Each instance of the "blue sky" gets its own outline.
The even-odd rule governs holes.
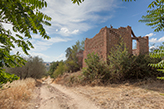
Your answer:
[[[86,38],[91,38],[95,36],[100,30],[102,28],[106,26],[109,27],[112,25],[114,29],[115,28],[130,26],[131,26],[133,31],[136,36],[143,36],[148,35],[149,37],[149,48],[153,46],[151,46],[154,42],[156,45],[160,45],[163,41],[164,43],[164,36],[163,31],[161,32],[153,32],[153,28],[152,30],[151,27],[145,25],[145,23],[137,22],[141,19],[142,15],[146,15],[147,8],[148,6],[153,0],[138,0],[135,2],[122,2],[122,0],[87,0],[78,6],[77,4],[72,4],[71,0],[46,0],[49,6],[41,11],[43,12],[49,16],[53,18],[51,22],[52,26],[50,27],[45,26],[46,29],[48,34],[51,38],[50,40],[45,40],[38,35],[33,35],[33,39],[30,40],[33,44],[35,48],[30,50],[29,53],[33,56],[38,56],[42,58],[45,62],[50,62],[60,60],[65,60],[65,50],[75,44],[76,41],[79,40],[81,41]],[[13,54],[17,51],[21,51],[20,48],[17,48],[13,50]]]

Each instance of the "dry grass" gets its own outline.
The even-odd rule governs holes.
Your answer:
[[[110,84],[110,83],[105,86],[92,85],[92,83],[84,86],[80,86],[82,85],[79,81],[79,77],[81,74],[81,72],[76,72],[78,73],[64,74],[63,76],[59,77],[55,80],[56,83],[68,86],[77,86],[75,87],[69,87],[74,91],[75,91],[87,97],[93,101],[104,109],[164,109],[164,80],[159,80],[148,78],[150,79],[144,80],[136,80],[132,82],[126,81],[122,82],[124,83],[116,84]],[[96,87],[91,87],[91,86],[95,86]]]
[[[75,90],[83,95],[84,95],[93,101],[95,101],[97,105],[101,106],[104,109],[164,109],[164,98],[163,94],[164,90],[164,81],[153,81],[150,83],[144,83],[146,82],[141,83],[131,84],[128,85],[124,84],[112,84],[105,87],[103,86],[97,86],[93,87],[87,86],[81,86],[73,88],[73,90]]]
[[[35,80],[31,78],[27,78],[29,79],[22,80],[18,80],[11,83],[6,84],[4,89],[0,89],[0,109],[25,109],[29,108],[31,104],[30,101],[33,89],[35,88]],[[9,86],[10,86],[10,88],[6,88]]]
[[[61,76],[57,77],[54,81],[54,83],[60,84],[68,86],[72,86],[81,85],[83,80],[82,71],[77,71],[79,72],[69,73],[65,73]]]

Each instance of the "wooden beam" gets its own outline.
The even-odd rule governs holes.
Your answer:
[[[132,39],[138,40],[138,38],[136,37],[132,37]]]
[[[131,35],[132,33],[133,37],[137,37],[133,34],[135,33],[131,30]]]

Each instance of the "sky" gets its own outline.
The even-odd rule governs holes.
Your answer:
[[[35,34],[31,35],[34,37],[29,41],[31,41],[35,48],[30,50],[29,52],[31,56],[38,56],[44,60],[44,62],[48,62],[64,60],[66,59],[65,54],[66,54],[65,50],[73,45],[75,45],[76,41],[81,41],[86,39],[87,38],[91,38],[95,36],[100,30],[102,28],[106,26],[109,27],[112,25],[114,29],[115,28],[131,26],[131,27],[133,31],[136,36],[149,36],[149,48],[150,48],[154,47],[151,45],[155,44],[157,46],[163,43],[164,41],[164,36],[163,31],[159,32],[154,32],[152,28],[150,26],[146,26],[145,23],[137,22],[141,19],[142,15],[147,15],[146,11],[148,10],[148,5],[154,0],[139,0],[131,2],[122,2],[122,0],[86,0],[81,4],[80,5],[74,4],[69,0],[46,0],[48,5],[48,7],[41,10],[44,13],[52,18],[50,27],[44,26],[48,34],[51,38],[52,39],[46,40],[40,37],[42,36],[40,36]],[[17,51],[21,51],[21,48],[16,48],[11,52],[16,53]],[[7,24],[6,26],[10,27]]]

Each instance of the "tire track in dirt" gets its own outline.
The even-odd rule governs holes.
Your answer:
[[[42,85],[39,89],[38,93],[37,93],[38,95],[37,99],[38,98],[40,102],[36,104],[39,104],[34,108],[43,109],[100,109],[99,107],[94,104],[95,103],[91,101],[86,97],[82,95],[77,93],[70,89],[64,86],[62,86],[58,84],[45,84],[47,83],[43,84]]]
[[[72,90],[67,88],[67,87],[59,85],[60,84],[51,84],[51,86],[52,86],[58,90],[62,93],[66,95],[71,98],[68,102],[69,105],[67,106],[72,106],[77,107],[74,109],[100,109],[100,107],[96,106],[94,102],[91,101],[87,98],[79,94]],[[74,108],[70,108],[68,109],[72,109]]]
[[[42,85],[40,93],[40,97],[41,99],[39,109],[77,109],[75,106],[67,104],[69,103],[68,100],[69,102],[72,98],[69,97],[57,89],[50,85]]]

